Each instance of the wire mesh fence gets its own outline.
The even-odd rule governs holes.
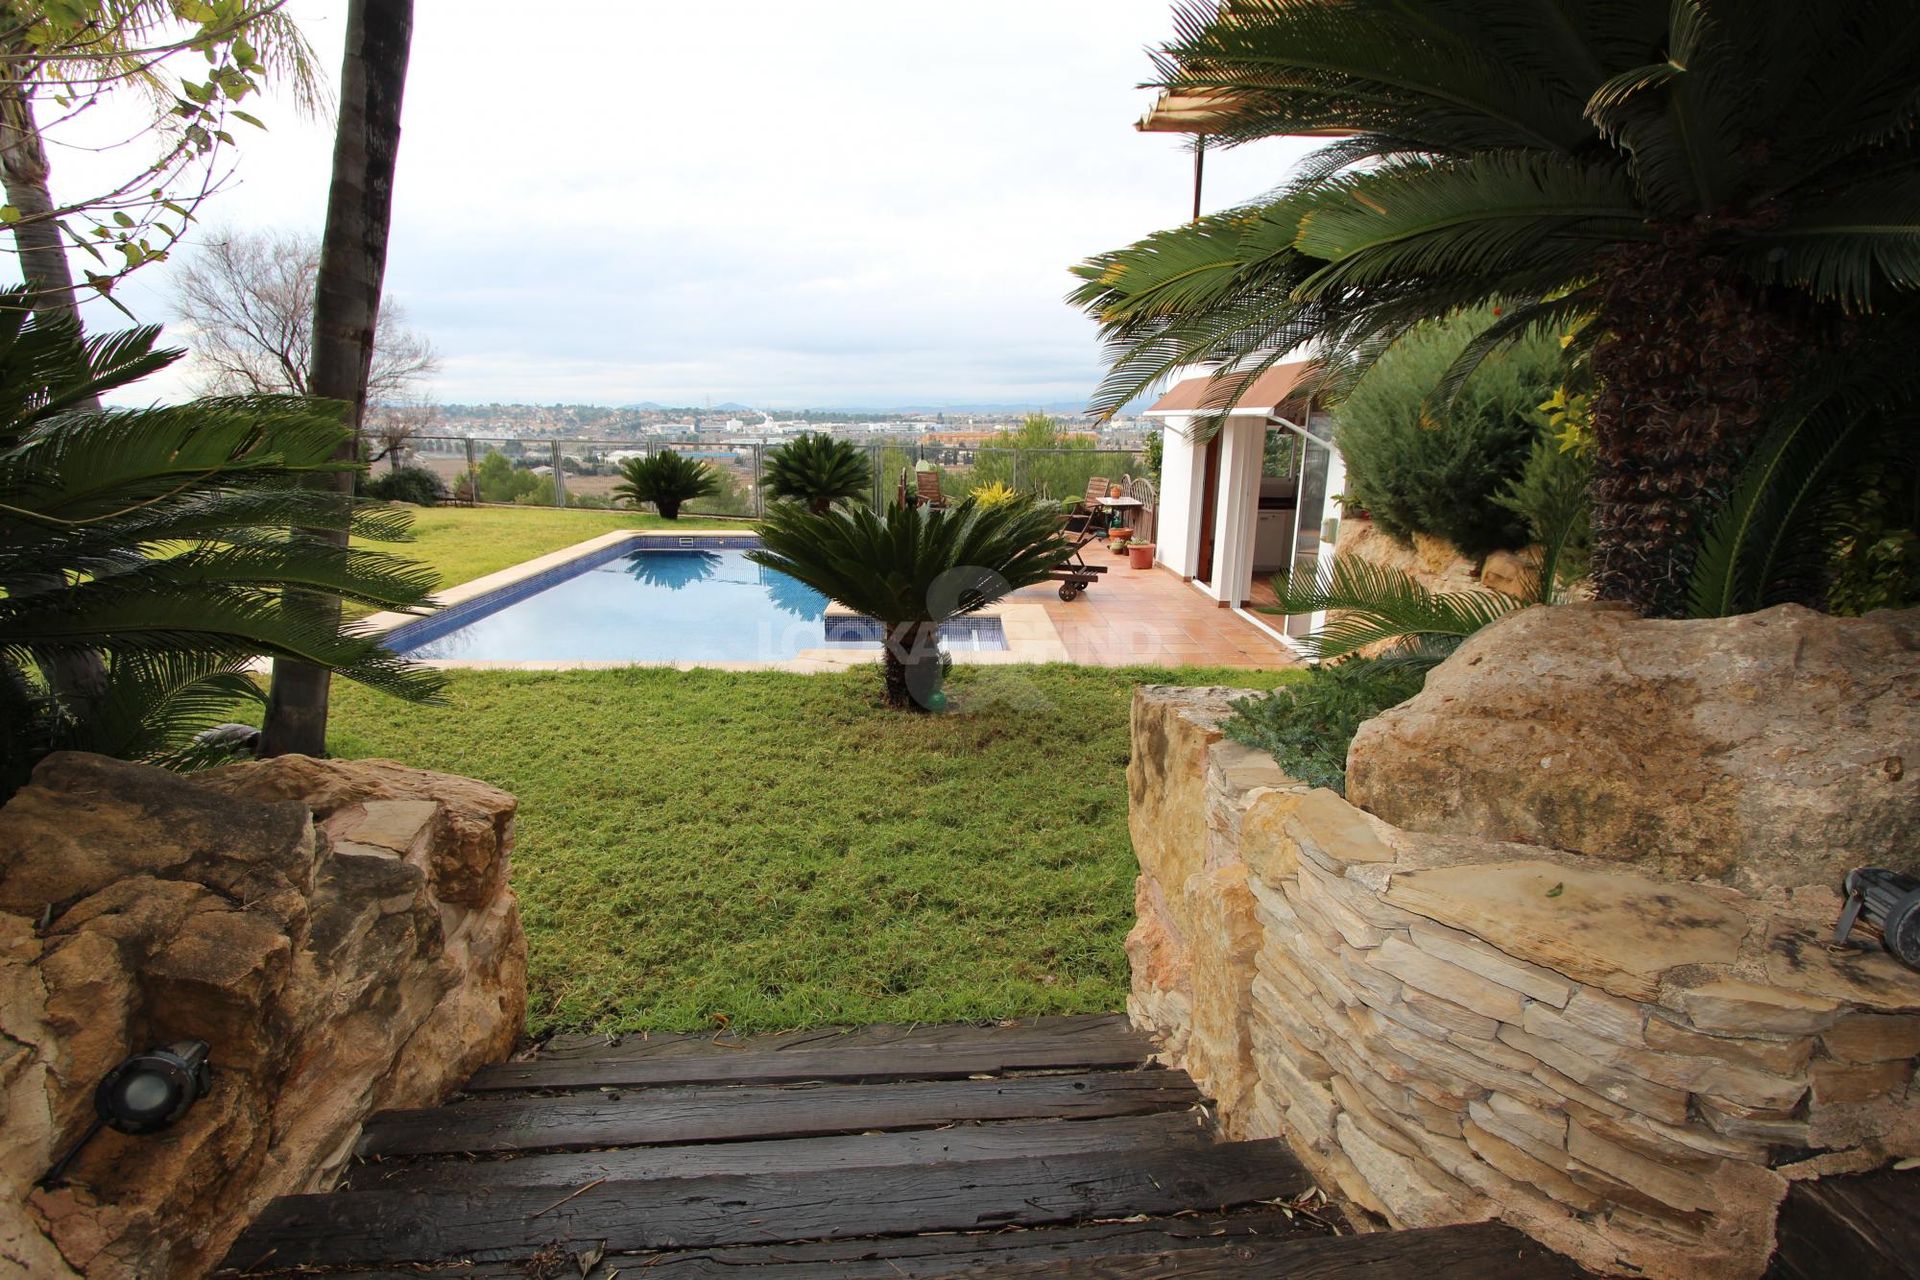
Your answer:
[[[764,514],[766,497],[760,483],[766,456],[779,442],[677,442],[417,436],[377,466],[418,466],[433,472],[452,503],[589,508],[625,508],[616,494],[625,461],[669,450],[706,465],[717,481],[716,491],[683,504],[682,515],[751,519]],[[919,473],[932,473],[943,500],[958,501],[978,490],[998,485],[1040,499],[1063,501],[1083,498],[1095,478],[1114,486],[1128,483],[1143,472],[1143,456],[1135,451],[1078,447],[1035,449],[960,446],[920,441],[878,441],[863,446],[872,474],[871,502],[881,506],[920,493]]]

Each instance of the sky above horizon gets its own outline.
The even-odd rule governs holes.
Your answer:
[[[782,407],[1084,402],[1101,372],[1093,322],[1064,303],[1071,263],[1187,218],[1192,160],[1183,139],[1131,128],[1150,102],[1148,47],[1172,32],[1168,0],[982,0],[943,8],[864,0],[809,6],[743,0],[722,7],[576,2],[565,26],[496,0],[417,0],[386,288],[442,356],[428,392],[440,402],[747,404]],[[245,130],[233,180],[204,206],[186,249],[228,227],[320,231],[324,220],[333,120],[301,120],[286,103],[267,103],[268,134]],[[1273,139],[1207,157],[1206,208],[1236,205],[1276,186],[1306,144]],[[338,77],[345,4],[291,0],[329,78]],[[137,271],[118,296],[142,321],[171,322],[171,261]],[[55,200],[120,157],[53,147]],[[179,398],[186,384],[178,367],[139,384],[127,401]],[[90,327],[124,326],[120,313],[90,303]]]

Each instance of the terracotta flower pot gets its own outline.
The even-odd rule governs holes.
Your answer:
[[[1122,486],[1115,484],[1109,486],[1108,497],[1114,499],[1118,499],[1124,495],[1124,490]]]
[[[1128,552],[1131,569],[1150,569],[1153,565],[1156,548],[1154,543],[1134,543],[1129,546]]]

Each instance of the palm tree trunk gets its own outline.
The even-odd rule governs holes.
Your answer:
[[[1684,238],[1644,250],[1622,251],[1607,273],[1599,318],[1604,335],[1594,348],[1591,367],[1598,384],[1591,413],[1595,448],[1592,531],[1592,578],[1598,598],[1629,603],[1648,617],[1679,617],[1687,611],[1688,579],[1703,523],[1731,491],[1745,459],[1763,431],[1765,415],[1791,390],[1794,370],[1826,340],[1821,317],[1787,309],[1723,272]]]
[[[352,461],[364,416],[386,255],[412,20],[412,0],[350,0],[331,186],[316,289],[311,394],[346,401],[352,431],[338,457]],[[324,754],[330,687],[328,668],[276,659],[260,754]],[[337,597],[309,597],[287,605],[310,609],[337,627],[341,607]],[[334,485],[344,502],[351,500],[353,475],[343,471]],[[310,535],[346,544],[346,532]]]
[[[78,303],[60,228],[52,216],[53,204],[49,185],[50,167],[23,75],[0,80],[0,184],[19,217],[12,227],[22,280],[32,291],[33,308],[42,323],[69,325],[77,336],[82,331]],[[97,652],[85,651],[62,655],[50,664],[47,676],[72,714],[87,721],[107,691],[108,675],[105,662]],[[99,411],[99,398],[89,395],[75,402],[82,411]],[[9,584],[10,591],[54,584],[30,581]],[[8,53],[22,57],[27,51],[16,46]],[[26,64],[16,60],[11,63],[16,69]]]
[[[80,315],[71,271],[57,222],[52,216],[53,205],[49,184],[50,167],[26,85],[17,79],[0,80],[0,185],[4,185],[7,201],[20,213],[13,230],[22,278],[34,291],[34,309],[44,321],[69,323],[77,331],[80,327]],[[82,407],[99,408],[97,399]]]
[[[889,628],[883,641],[883,660],[885,680],[885,703],[890,708],[923,712],[931,709],[930,697],[940,686],[940,658],[937,641],[938,625],[930,622],[909,622]]]

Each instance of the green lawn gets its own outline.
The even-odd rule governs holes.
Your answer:
[[[965,1020],[1121,1009],[1127,988],[1122,942],[1134,915],[1125,782],[1130,692],[1139,681],[1272,687],[1283,673],[1047,666],[959,668],[951,681],[958,711],[938,719],[882,711],[874,671],[829,676],[631,669],[554,673],[454,672],[449,707],[423,709],[336,685],[332,750],[343,756],[380,756],[486,779],[521,799],[514,872],[532,952],[532,1031],[558,1026],[625,1029],[771,1028],[894,1020]]]
[[[693,529],[707,527],[737,527],[737,522],[717,522],[690,515],[674,523],[650,514],[546,507],[441,507],[416,510],[414,543],[378,544],[381,549],[429,564],[439,572],[442,586],[453,586],[616,529]]]

